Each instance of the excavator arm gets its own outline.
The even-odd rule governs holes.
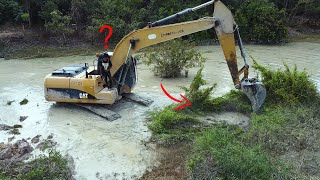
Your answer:
[[[111,75],[114,75],[126,61],[128,57],[132,54],[138,51],[143,48],[151,46],[159,43],[164,42],[180,37],[184,36],[201,31],[210,29],[214,27],[214,18],[210,17],[192,21],[186,22],[156,27],[150,27],[152,28],[147,27],[142,29],[133,31],[122,39],[117,45],[114,51],[111,59],[113,66],[111,69]]]
[[[257,80],[248,78],[248,66],[245,58],[245,54],[242,43],[239,31],[232,14],[228,8],[223,3],[218,0],[214,0],[193,8],[189,8],[174,15],[165,18],[150,24],[145,28],[133,31],[122,39],[117,45],[113,53],[111,60],[113,65],[110,71],[112,76],[118,73],[118,81],[119,89],[121,89],[129,67],[131,55],[143,48],[180,37],[213,28],[215,28],[222,49],[234,84],[237,89],[242,89],[252,103],[253,111],[257,111],[264,101],[266,95],[266,91],[263,85]],[[171,20],[181,16],[212,4],[214,4],[214,12],[213,17],[207,17],[192,21],[182,22],[183,23],[168,24]],[[235,36],[238,41],[243,59],[244,59],[245,65],[239,71],[238,67],[235,42]],[[240,78],[242,74],[244,75],[241,81]],[[127,68],[122,67],[125,63]],[[121,69],[121,73],[117,72]]]

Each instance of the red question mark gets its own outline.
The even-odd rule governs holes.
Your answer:
[[[113,31],[112,27],[108,25],[103,25],[100,29],[100,33],[103,33],[104,29],[108,29],[109,30],[109,34],[106,36],[104,41],[105,45],[104,48],[107,49],[108,49],[108,44],[107,46],[108,41],[112,35]]]

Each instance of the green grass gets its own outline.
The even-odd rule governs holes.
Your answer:
[[[272,160],[263,150],[260,146],[256,145],[252,146],[247,146],[241,142],[239,137],[242,133],[236,128],[229,127],[225,128],[221,128],[217,127],[206,131],[204,133],[197,137],[193,146],[193,153],[188,162],[188,167],[191,172],[191,176],[196,179],[214,178],[210,176],[215,173],[215,178],[240,179],[270,179],[270,177],[275,177],[284,179],[288,176],[286,173],[286,169],[277,162]],[[214,166],[217,167],[211,170],[216,172],[211,172],[207,167],[205,171],[203,171],[205,166]],[[208,159],[212,159],[214,163],[208,164]]]
[[[174,110],[174,106],[173,105],[165,107],[164,110],[152,112],[150,115],[151,120],[152,118],[152,122],[148,127],[155,133],[165,133],[173,129],[177,129],[192,125],[197,123],[197,120],[193,117]]]
[[[72,175],[72,171],[69,166],[67,159],[61,155],[57,150],[51,150],[48,156],[42,155],[38,156],[33,160],[29,162],[14,162],[10,165],[10,169],[7,169],[7,167],[1,167],[0,165],[0,170],[2,174],[0,174],[0,179],[6,179],[21,180],[19,179],[27,180],[31,180],[54,179],[71,179]]]
[[[3,180],[10,180],[10,177],[7,176],[3,174],[0,174],[0,179]]]
[[[240,112],[246,114],[250,114],[251,112],[251,105],[250,101],[246,96],[244,93],[239,90],[231,90],[230,92],[223,96],[212,99],[211,102],[212,106],[216,108],[214,109],[219,112],[220,111],[229,111]]]
[[[36,159],[31,162],[30,164],[33,168],[28,172],[24,174],[19,174],[18,179],[34,180],[35,179],[67,179],[71,177],[71,173],[68,164],[67,160],[64,158],[62,156],[59,152],[55,151],[51,151],[48,156],[43,156],[43,155]]]
[[[54,47],[36,46],[32,46],[34,47],[30,47],[19,50],[15,50],[14,52],[5,54],[5,59],[26,59],[43,58],[62,57],[66,56],[81,55],[95,55],[95,53],[99,52],[104,51],[103,48],[99,47],[90,47],[92,46],[86,47]]]
[[[291,42],[307,42],[316,43],[320,43],[320,35],[313,34],[311,35],[304,34],[296,36],[293,37],[289,37],[288,41]]]

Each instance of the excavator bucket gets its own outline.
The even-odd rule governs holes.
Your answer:
[[[242,90],[247,96],[250,100],[252,105],[252,108],[253,112],[257,112],[260,108],[263,103],[264,103],[266,96],[266,89],[262,83],[256,79],[245,79],[241,81],[241,88]]]

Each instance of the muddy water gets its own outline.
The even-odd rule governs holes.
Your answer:
[[[48,58],[29,60],[22,60],[0,61],[0,123],[11,125],[22,124],[21,135],[16,136],[16,139],[32,137],[41,134],[43,139],[53,132],[54,140],[58,142],[57,149],[72,156],[75,161],[76,179],[114,178],[119,179],[140,177],[147,168],[156,164],[156,154],[152,147],[145,146],[144,141],[148,140],[151,135],[144,123],[146,116],[145,112],[155,107],[160,107],[171,102],[163,94],[158,86],[161,81],[166,89],[176,97],[181,91],[178,86],[185,86],[189,85],[198,69],[196,68],[189,70],[189,78],[165,79],[154,77],[152,73],[146,66],[139,64],[138,68],[139,80],[135,92],[145,94],[153,98],[156,102],[148,108],[132,103],[119,103],[111,108],[122,115],[121,119],[111,122],[105,120],[80,109],[64,105],[46,102],[43,97],[43,77],[55,69],[63,66],[88,62],[92,64],[93,57],[73,56],[75,57]],[[282,60],[290,65],[297,64],[300,69],[306,68],[312,74],[312,78],[320,87],[320,44],[312,43],[291,43],[284,46],[246,46],[247,52],[262,64],[278,67],[282,65]],[[217,83],[216,96],[223,94],[233,88],[229,72],[219,46],[198,47],[208,59],[205,65],[204,74],[210,84]],[[0,142],[7,142],[7,138],[12,136],[0,130]],[[26,105],[22,106],[18,103],[26,97],[30,102]],[[19,121],[19,116],[29,116],[23,123]],[[9,106],[5,103],[12,100],[16,100]],[[252,75],[256,73],[251,70]],[[249,65],[253,62],[249,60]]]

